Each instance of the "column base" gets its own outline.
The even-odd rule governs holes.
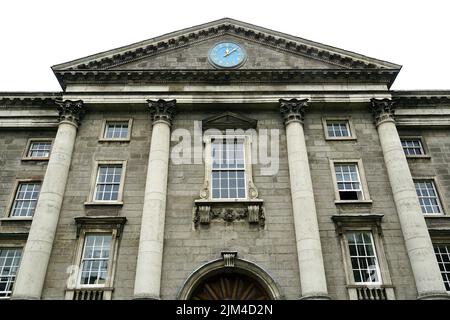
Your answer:
[[[142,294],[138,294],[140,295],[135,295],[133,299],[134,300],[160,300],[162,299],[158,296]]]
[[[450,300],[450,294],[438,292],[436,293],[429,293],[423,294],[418,296],[417,300]]]
[[[316,294],[312,294],[300,296],[299,300],[331,300],[331,297],[324,293],[318,293]]]

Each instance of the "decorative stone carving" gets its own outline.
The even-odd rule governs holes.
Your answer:
[[[205,180],[204,184],[201,190],[200,191],[200,198],[203,199],[208,199],[209,195],[209,181],[207,180]]]
[[[206,225],[211,223],[213,221],[222,221],[229,223],[247,220],[251,224],[257,224],[263,228],[265,225],[265,215],[262,201],[248,201],[241,203],[232,203],[234,204],[220,202],[206,201],[198,200],[195,204],[193,211],[193,222],[195,227],[199,227],[200,224]]]
[[[150,112],[151,118],[154,123],[158,121],[162,121],[167,122],[170,126],[171,124],[176,111],[176,99],[165,101],[167,100],[160,99],[158,100],[147,100]]]
[[[62,101],[58,100],[54,102],[57,104],[57,108],[59,115],[59,120],[60,122],[64,121],[68,121],[73,123],[78,126],[80,124],[81,120],[85,113],[84,102],[81,100],[74,101],[70,100],[66,100]]]
[[[285,126],[286,125],[291,122],[297,121],[303,123],[305,113],[308,107],[307,103],[308,99],[303,99],[299,100],[294,98],[289,100],[281,99],[279,100],[280,106],[280,111],[284,119]]]
[[[224,261],[224,266],[227,267],[234,267],[235,265],[235,260],[237,256],[237,252],[222,251],[221,254]]]
[[[395,106],[396,102],[390,99],[384,98],[386,99],[377,99],[373,98],[372,100],[371,98],[371,106],[370,108],[374,116],[376,125],[378,126],[381,122],[388,120],[390,121],[394,121]]]
[[[248,180],[248,194],[250,199],[254,199],[258,198],[259,193],[257,189],[252,180]]]

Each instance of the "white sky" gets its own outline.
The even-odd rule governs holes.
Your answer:
[[[60,0],[0,0],[0,91],[61,91],[59,85],[51,70],[51,66],[174,31],[225,17],[232,18],[282,32],[402,65],[402,69],[392,89],[450,89],[450,9],[450,0],[409,1],[405,0],[379,0],[375,1],[359,0],[312,0],[308,1],[296,0],[192,0],[188,1],[160,0],[130,0],[126,1],[108,0],[80,0],[76,1]]]

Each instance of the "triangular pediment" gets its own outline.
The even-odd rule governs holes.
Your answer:
[[[235,20],[225,18],[219,20],[175,32],[162,36],[58,65],[51,67],[55,72],[71,70],[150,70],[161,69],[170,70],[215,69],[208,62],[207,56],[209,50],[214,43],[230,40],[243,45],[248,52],[248,59],[239,69],[261,69],[265,70],[290,69],[400,69],[398,65],[318,43]]]
[[[257,120],[238,114],[231,112],[226,112],[221,114],[212,116],[207,118],[202,121],[202,127],[204,130],[213,128],[214,129],[220,129],[218,130],[227,129],[252,129],[256,128],[257,124]]]

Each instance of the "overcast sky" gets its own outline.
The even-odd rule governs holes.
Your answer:
[[[157,36],[170,32],[222,18],[228,17],[351,51],[402,65],[402,69],[392,89],[450,89],[450,0],[409,1],[397,0],[386,1],[344,0],[315,1],[285,0],[192,0],[188,1],[158,0],[130,0],[124,1],[108,0],[80,0],[76,1],[50,0],[0,0],[0,91],[61,91],[60,87],[50,68],[54,65]]]

